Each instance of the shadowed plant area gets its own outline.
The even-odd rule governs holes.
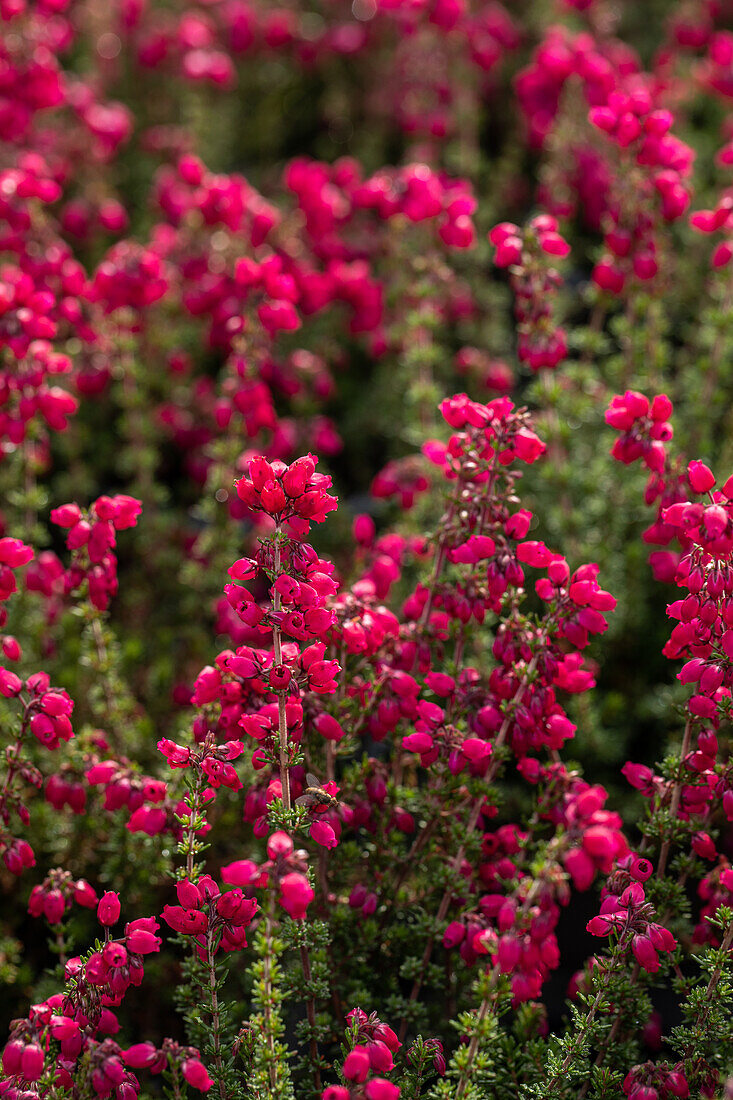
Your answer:
[[[409,1100],[733,1100],[733,0],[0,0],[0,1100]]]

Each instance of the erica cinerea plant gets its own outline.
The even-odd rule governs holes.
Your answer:
[[[9,1100],[216,1096],[221,1100],[656,1100],[733,1095],[733,774],[730,761],[733,619],[731,208],[733,30],[725,1],[556,0],[539,5],[464,0],[356,0],[351,6],[245,0],[0,0],[0,1013],[4,1030],[0,1094]]]

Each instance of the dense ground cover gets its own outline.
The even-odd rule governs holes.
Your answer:
[[[733,669],[733,5],[727,0],[505,0],[290,0],[0,0],[0,1023],[5,1041],[0,1092],[8,1100],[143,1096],[352,1100],[728,1097],[733,1094],[733,768],[730,751]]]

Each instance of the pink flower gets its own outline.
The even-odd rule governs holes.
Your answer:
[[[365,1097],[369,1100],[398,1100],[400,1093],[400,1088],[383,1078],[374,1078],[365,1086]]]
[[[44,1065],[44,1055],[41,1046],[36,1043],[29,1043],[24,1047],[21,1057],[21,1072],[23,1077],[28,1081],[35,1081],[40,1079],[43,1073]]]
[[[195,935],[208,931],[208,918],[206,914],[197,909],[188,909],[178,906],[165,905],[161,915],[168,925],[176,931],[184,934]]]
[[[188,1084],[200,1091],[206,1092],[211,1088],[214,1083],[203,1064],[198,1058],[187,1058],[182,1062],[181,1067],[182,1074]]]
[[[253,885],[260,885],[259,880],[261,876],[257,864],[251,860],[246,859],[233,862],[221,868],[221,878],[225,883],[241,887]]]
[[[691,487],[695,493],[703,494],[709,492],[715,486],[715,478],[711,470],[701,461],[696,460],[690,462],[687,469],[688,477]]]
[[[335,718],[326,713],[322,713],[315,718],[313,722],[314,727],[323,738],[329,741],[338,742],[345,736],[345,731]]]
[[[126,943],[129,950],[137,954],[147,954],[160,951],[162,940],[154,934],[160,929],[158,923],[153,917],[148,918],[140,918],[127,924],[125,928]]]
[[[288,834],[281,830],[277,830],[268,838],[267,847],[267,853],[270,859],[275,859],[279,857],[287,857],[294,851],[294,845],[292,840]]]
[[[378,1039],[367,1044],[367,1051],[371,1068],[374,1071],[382,1073],[390,1072],[394,1068],[394,1064],[391,1051],[385,1043]]]
[[[33,558],[34,552],[32,548],[26,545],[19,539],[8,537],[2,537],[0,540],[0,565],[6,565],[13,569],[18,568],[27,563]]]
[[[315,894],[306,877],[298,872],[292,872],[283,876],[280,882],[280,903],[293,920],[304,920],[308,906],[314,898]]]
[[[126,1064],[134,1068],[144,1068],[152,1065],[159,1053],[153,1043],[149,1042],[142,1042],[134,1045],[121,1052],[122,1057]]]
[[[97,917],[101,924],[105,926],[110,926],[115,924],[119,920],[121,909],[118,893],[108,891],[103,895],[98,904],[97,911]]]
[[[651,940],[648,936],[637,934],[632,938],[632,951],[637,961],[643,969],[650,973],[655,973],[659,970],[660,964],[659,957]]]
[[[331,825],[324,821],[317,819],[311,823],[310,830],[310,837],[318,844],[328,849],[335,848],[338,842],[335,832]]]
[[[371,1066],[369,1054],[367,1048],[362,1045],[356,1045],[349,1053],[346,1057],[343,1066],[343,1073],[344,1077],[351,1081],[362,1082],[366,1080]]]

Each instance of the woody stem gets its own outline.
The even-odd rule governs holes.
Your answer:
[[[286,692],[280,691],[278,695],[278,719],[279,763],[283,804],[286,811],[291,812],[291,802],[288,765],[289,757],[286,711]],[[280,627],[278,623],[273,623],[273,642],[275,665],[282,665],[282,651]],[[280,529],[277,528],[275,538],[274,572],[278,578],[280,574],[281,559],[280,538]],[[281,599],[280,592],[275,589],[273,600],[274,611],[278,614],[281,609]]]
[[[679,772],[674,782],[670,804],[670,829],[674,828],[682,792],[684,761],[689,752],[692,728],[692,717],[688,716],[684,731]],[[663,878],[668,857],[672,842],[672,836],[668,835],[661,847],[657,870],[657,878]]]
[[[312,978],[309,953],[306,944],[301,944],[300,949],[300,956],[304,981],[309,988],[306,997],[306,1008],[309,1027],[309,1049],[313,1072],[314,1086],[317,1092],[321,1090],[321,1080],[320,1069],[318,1065],[319,1054],[315,1031],[316,1025],[315,1000],[310,989]]]
[[[475,801],[467,824],[463,840],[451,865],[452,874],[459,872],[465,853],[467,843],[477,825],[486,796],[482,792]],[[425,972],[431,957],[436,936],[432,934],[429,938],[422,958],[420,970],[411,990],[409,1001],[411,1005],[416,1001],[421,988]],[[533,657],[522,677],[511,703],[518,704],[521,700],[528,682],[536,667],[536,657]],[[446,918],[453,891],[448,887],[443,896],[436,917],[436,925],[440,926]],[[511,713],[507,713],[493,744],[494,751],[503,745],[512,720]],[[498,767],[498,760],[493,757],[484,781],[485,787],[491,784]],[[407,1031],[408,1021],[406,1015],[402,1021],[399,1040],[403,1041]]]

